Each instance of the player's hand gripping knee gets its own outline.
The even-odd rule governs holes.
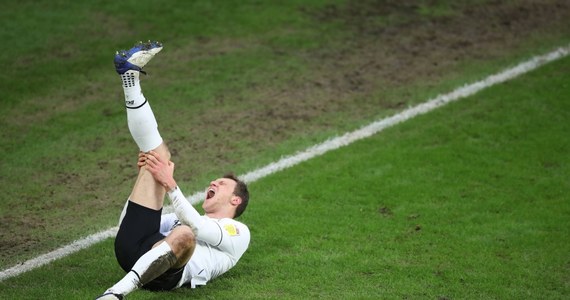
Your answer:
[[[156,151],[151,151],[146,154],[146,167],[150,172],[153,176],[155,180],[165,187],[167,191],[175,188],[177,185],[173,177],[175,165],[172,161],[167,161],[162,158]]]

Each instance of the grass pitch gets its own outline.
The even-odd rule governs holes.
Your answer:
[[[0,13],[1,62],[4,70],[0,75],[0,156],[0,224],[0,267],[6,268],[113,225],[135,176],[136,151],[126,129],[120,84],[111,64],[113,52],[141,39],[161,39],[166,49],[148,65],[143,87],[176,160],[178,178],[187,194],[204,187],[209,180],[230,169],[243,173],[308,146],[507,67],[526,58],[569,43],[570,6],[563,0],[401,2],[364,1],[288,1],[281,3],[243,1],[238,4],[222,1],[172,1],[159,7],[151,1],[92,1],[87,3],[62,1],[22,1],[5,3]],[[567,138],[568,69],[567,58],[523,78],[383,133],[375,137],[251,185],[256,201],[243,218],[255,235],[251,250],[237,268],[205,288],[191,292],[201,297],[286,298],[563,298],[568,295],[568,207],[562,195],[568,190]],[[113,259],[110,240],[64,260],[1,283],[0,298],[91,298],[122,275]],[[155,298],[163,295],[140,292],[131,298]],[[189,291],[176,291],[167,296],[186,297]]]
[[[570,71],[570,58],[565,58],[515,80],[486,90],[474,96],[394,127],[372,137],[253,183],[250,188],[256,196],[242,220],[251,227],[252,245],[239,264],[226,275],[197,290],[184,289],[161,294],[139,291],[131,295],[128,299],[183,298],[297,299],[316,298],[348,299],[352,298],[491,299],[563,299],[570,295],[568,263],[570,205],[567,199],[570,171],[570,140],[567,135],[570,130],[570,103],[563,100],[570,92],[566,74]],[[83,299],[88,295],[95,295],[123,276],[114,259],[111,239],[107,241],[42,268],[3,282],[0,297],[5,298],[46,298]]]

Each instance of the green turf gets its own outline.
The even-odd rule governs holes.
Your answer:
[[[281,49],[300,49],[314,47],[311,39],[316,32],[306,29],[307,18],[295,12],[301,4],[291,1],[280,4],[190,2],[180,1],[162,6],[156,15],[156,3],[136,1],[136,9],[132,9],[135,2],[97,1],[71,4],[66,1],[21,1],[7,4],[0,13],[0,39],[9,47],[3,48],[0,61],[8,71],[0,73],[1,113],[0,153],[4,158],[0,163],[0,182],[5,186],[12,182],[11,187],[3,189],[1,205],[2,223],[27,225],[9,228],[2,237],[7,250],[28,241],[36,246],[0,257],[0,266],[5,267],[117,223],[116,212],[131,188],[136,149],[126,130],[124,110],[121,104],[120,82],[113,70],[112,57],[115,50],[130,47],[136,40],[146,38],[160,39],[166,45],[164,59],[147,68],[151,76],[144,80],[146,96],[150,99],[171,100],[167,105],[155,107],[165,138],[182,144],[192,143],[192,139],[201,138],[199,145],[219,143],[220,138],[227,140],[227,135],[205,131],[195,116],[205,114],[214,100],[225,93],[236,98],[243,97],[244,87],[254,82],[260,85],[267,84],[267,71],[271,69],[271,76],[295,76],[303,67],[294,57],[278,61],[265,44],[277,45]],[[191,191],[201,188],[214,176],[234,168],[238,156],[246,157],[253,152],[254,138],[241,144],[226,145],[231,149],[248,149],[249,153],[237,153],[231,158],[217,157],[220,162],[213,164],[205,151],[200,152],[201,162],[195,160],[196,156],[184,156],[176,161],[182,165],[194,165],[192,171],[181,175],[181,182],[189,182]],[[240,99],[216,106],[226,113],[233,112]],[[319,1],[312,1],[303,7],[320,6]],[[24,234],[26,241],[10,239]],[[180,148],[173,142],[171,149],[176,150]],[[183,76],[164,76],[168,74],[179,74]],[[192,130],[194,136],[186,138]]]
[[[399,84],[379,80],[369,95],[349,94],[341,101],[331,102],[325,87],[312,89],[309,96],[294,93],[321,77],[320,64],[332,62],[315,58],[349,50],[356,36],[347,22],[364,20],[365,28],[403,25],[459,17],[462,7],[499,2],[486,0],[385,2],[386,15],[379,17],[367,9],[378,7],[374,1],[170,1],[159,6],[150,1],[95,1],[85,2],[21,0],[4,2],[0,11],[0,64],[0,130],[0,225],[0,266],[1,270],[116,224],[117,216],[135,177],[136,150],[126,129],[120,85],[110,60],[115,49],[126,48],[139,39],[159,39],[165,43],[165,51],[147,67],[150,75],[143,79],[145,94],[151,100],[165,138],[169,141],[178,168],[177,177],[187,194],[203,187],[211,179],[230,169],[243,173],[289,154],[429,98],[570,42],[567,26],[537,32],[513,44],[468,58],[440,71]],[[197,294],[201,297],[226,298],[244,292],[244,298],[313,297],[425,298],[421,291],[430,291],[429,297],[464,298],[457,281],[470,292],[466,298],[527,298],[562,298],[568,294],[567,222],[552,213],[569,214],[561,194],[568,191],[567,161],[550,152],[569,152],[566,135],[554,137],[548,132],[568,132],[568,108],[549,104],[564,105],[568,96],[566,62],[529,91],[527,82],[506,85],[507,94],[520,90],[519,98],[531,97],[516,118],[486,123],[489,113],[503,114],[510,107],[501,100],[490,101],[485,111],[473,112],[447,109],[445,120],[454,124],[431,121],[420,136],[409,139],[402,128],[379,142],[363,142],[351,150],[366,156],[355,163],[350,152],[338,162],[335,154],[322,159],[339,167],[334,171],[325,163],[313,163],[252,185],[259,201],[244,218],[259,237],[239,268]],[[0,285],[0,298],[74,298],[91,297],[120,275],[112,256],[112,245],[108,241],[72,257]],[[364,203],[352,208],[340,203],[332,207],[351,215],[348,234],[318,216],[317,237],[297,243],[295,237],[306,232],[296,224],[289,239],[281,240],[288,227],[272,225],[275,221],[312,224],[319,210],[336,221],[347,220],[327,210],[326,202],[342,198]],[[261,100],[274,98],[292,113],[242,128],[234,124],[258,117]],[[341,173],[350,164],[358,165],[380,200],[366,205],[365,190]],[[324,172],[313,179],[332,191],[308,188],[295,181],[300,171],[307,175],[323,168]],[[354,240],[381,241],[350,250],[344,238],[354,232],[369,233]],[[381,148],[393,140],[411,151],[413,159],[398,150],[378,153],[361,147]],[[318,115],[296,114],[297,101],[307,101],[324,111]],[[357,220],[376,211],[385,219],[357,228]],[[459,264],[462,244],[473,245],[474,258]],[[355,15],[325,21],[317,16],[340,13],[345,6]],[[359,250],[369,255],[353,265],[346,258]],[[438,249],[451,259],[440,259],[425,267]],[[425,178],[452,185],[439,192],[438,185],[424,182]],[[316,198],[315,206],[298,216],[293,214]],[[473,121],[458,133],[455,128],[465,118]],[[410,203],[410,199],[430,199],[436,208],[422,202]],[[353,278],[343,273],[347,266],[358,272]],[[214,105],[221,118],[208,117]],[[518,272],[511,278],[501,273],[506,269]],[[359,178],[360,170],[351,170],[348,177]],[[482,235],[480,225],[497,235]],[[459,226],[464,234],[444,230]],[[286,202],[289,206],[270,207],[274,202]],[[444,229],[435,233],[427,230],[435,225]],[[473,267],[473,260],[490,264]],[[139,297],[155,298],[160,296],[146,293]],[[86,267],[94,271],[84,274],[78,271]],[[289,99],[278,98],[284,93],[292,93]],[[496,215],[509,217],[496,223]],[[379,232],[384,225],[390,232]],[[333,250],[318,250],[319,245]]]
[[[182,290],[161,294],[138,291],[128,299],[186,298],[295,299],[319,298],[340,299],[354,298],[361,299],[564,299],[569,296],[570,210],[567,194],[570,189],[570,138],[570,102],[566,101],[570,93],[567,75],[570,70],[570,58],[565,58],[515,80],[485,90],[474,96],[409,121],[369,138],[253,183],[250,188],[256,197],[241,220],[249,225],[252,233],[251,246],[238,265],[226,275],[197,290]],[[123,275],[114,261],[111,239],[38,270],[1,282],[0,298],[83,299],[97,294]]]
[[[181,184],[189,193],[203,188],[209,180],[229,170],[244,173],[321,141],[449,90],[569,41],[565,33],[541,32],[500,54],[466,59],[447,69],[445,75],[424,77],[399,85],[378,81],[370,95],[350,95],[336,103],[330,103],[328,93],[312,88],[308,106],[294,102],[305,95],[295,95],[296,90],[319,76],[320,61],[315,58],[349,50],[355,33],[341,20],[324,21],[314,17],[336,5],[342,8],[344,1],[314,1],[271,2],[185,1],[170,2],[159,7],[152,1],[98,1],[69,3],[65,1],[14,1],[6,3],[0,13],[0,39],[4,45],[0,57],[4,71],[0,73],[0,128],[0,183],[3,187],[0,202],[1,222],[6,225],[2,235],[0,267],[5,268],[116,224],[117,213],[130,189],[135,170],[136,150],[126,129],[119,81],[112,69],[111,57],[115,50],[128,47],[138,39],[161,39],[165,44],[165,51],[147,67],[150,75],[143,80],[145,94],[152,102],[164,136],[174,153],[173,158],[181,168],[177,171]],[[390,13],[377,19],[366,19],[370,26],[393,26],[418,20],[428,22],[433,18],[453,18],[462,6],[487,2],[469,1],[437,1],[432,7],[427,0],[414,9]],[[260,101],[281,95],[285,91],[293,94],[289,99],[280,99],[283,112],[272,119],[240,128],[237,124],[259,117]],[[286,108],[297,104],[300,110],[315,107],[324,111],[313,115],[288,114]],[[214,105],[220,117],[208,117]]]

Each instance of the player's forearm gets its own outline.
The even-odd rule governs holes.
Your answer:
[[[223,240],[223,233],[222,229],[218,223],[211,220],[206,221],[187,200],[179,188],[175,187],[174,189],[169,190],[168,195],[174,208],[174,211],[180,222],[191,227],[197,239],[214,246],[220,246]]]
[[[185,197],[180,189],[175,185],[173,189],[169,189],[168,194],[170,200],[174,208],[174,211],[180,222],[191,227],[195,232],[199,231],[200,227],[202,226],[203,220],[198,212],[190,203]]]

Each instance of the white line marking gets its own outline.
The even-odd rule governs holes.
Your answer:
[[[107,238],[115,236],[115,235],[119,227],[114,227],[97,233],[76,241],[68,245],[45,254],[39,256],[0,272],[0,281],[12,277],[39,267],[49,263],[57,259],[64,257],[102,241]]]
[[[472,95],[484,89],[494,85],[514,78],[537,68],[547,63],[561,58],[570,54],[570,44],[547,54],[535,57],[514,67],[488,77],[480,81],[460,87],[449,93],[439,96],[387,118],[376,121],[359,129],[331,139],[290,156],[285,157],[276,162],[272,163],[243,175],[239,177],[246,182],[250,183],[272,174],[328,152],[350,144],[361,139],[371,136],[387,128],[419,115],[426,113],[449,103]],[[105,239],[115,236],[118,227],[114,227],[107,230],[94,234],[63,247],[0,272],[0,281],[39,267],[88,247]],[[193,204],[199,204],[204,198],[204,192],[197,192],[186,198]],[[171,206],[165,208],[165,212],[172,210]]]

